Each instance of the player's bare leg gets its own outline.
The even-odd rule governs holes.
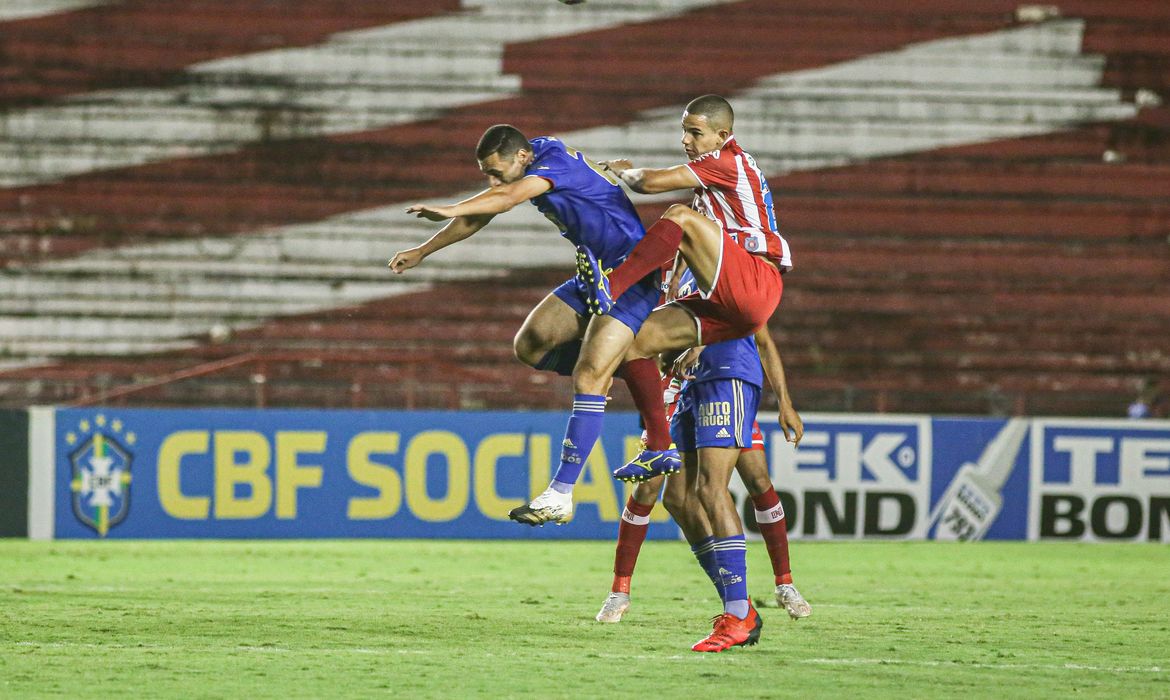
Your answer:
[[[697,467],[697,453],[689,452],[683,455],[685,465],[681,474],[669,479],[659,476],[638,484],[627,503],[619,528],[618,544],[615,552],[614,583],[596,618],[599,622],[618,623],[630,606],[630,588],[634,567],[649,524],[649,514],[662,492],[662,503],[679,526],[702,567],[719,591],[720,584],[714,562],[711,532],[704,511],[695,503],[687,486],[688,478],[693,485]]]
[[[560,364],[567,362],[568,372],[575,363],[576,355],[564,358],[550,357],[556,350],[565,344],[582,338],[590,319],[578,315],[571,307],[551,292],[531,311],[514,338],[514,353],[518,360],[533,368],[557,371]]]
[[[634,338],[634,332],[622,322],[610,316],[593,317],[586,329],[579,357],[573,373],[575,395],[573,413],[570,417],[562,447],[560,466],[548,488],[526,505],[513,509],[508,515],[513,521],[535,526],[550,522],[562,525],[570,519],[573,511],[572,489],[601,431],[608,388],[612,378]]]
[[[776,602],[795,620],[811,615],[811,607],[794,585],[790,565],[784,509],[770,479],[766,457],[763,450],[742,451],[736,464],[736,468],[753,502],[756,520],[766,545],[773,568],[776,586],[775,594]]]
[[[553,292],[532,310],[514,339],[514,353],[520,361],[539,370],[548,370],[566,377],[572,374],[582,353],[583,341],[591,316],[580,316]],[[623,361],[615,371],[625,382],[646,428],[647,454],[639,456],[642,461],[654,463],[660,474],[672,474],[680,465],[676,452],[672,451],[668,425],[662,403],[661,377],[656,363],[647,359],[636,358],[627,362]],[[617,352],[601,346],[595,339],[586,354]],[[622,332],[614,346],[627,344],[630,336]],[[605,370],[590,369],[592,375],[604,374]],[[598,393],[607,393],[611,378],[606,381],[606,388]],[[614,320],[610,318],[601,326],[607,326]]]
[[[597,394],[604,392],[635,339],[633,331],[623,323],[609,316],[596,317],[589,322],[584,335],[581,353],[573,372],[574,392],[579,393]]]
[[[746,548],[740,519],[728,487],[731,472],[740,456],[739,448],[701,447],[698,452],[698,474],[693,487],[698,503],[711,524],[718,572],[721,579],[725,613],[717,618],[711,634],[691,647],[694,651],[719,652],[732,647],[756,644],[762,627],[762,621],[748,599],[746,580]]]
[[[655,309],[646,320],[634,341],[629,347],[626,353],[626,359],[655,357],[658,353],[680,351],[699,345],[699,333],[695,317],[679,305],[667,305]]]
[[[689,207],[678,204],[669,207],[620,266],[613,270],[597,269],[580,271],[591,284],[596,297],[593,307],[595,313],[605,313],[622,294],[639,280],[671,258],[677,250],[691,268],[701,288],[706,292],[710,292],[718,275],[720,258],[725,234],[717,224]]]

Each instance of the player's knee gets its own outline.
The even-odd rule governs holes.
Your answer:
[[[752,476],[747,478],[743,478],[744,485],[750,496],[755,497],[761,495],[769,490],[772,486],[770,479],[766,476]]]
[[[712,502],[713,497],[719,494],[721,490],[726,490],[726,483],[720,483],[719,480],[712,478],[710,474],[703,472],[698,475],[695,490],[700,501],[705,504]]]
[[[644,482],[639,483],[632,493],[634,501],[644,506],[654,506],[658,500],[658,494],[665,477],[659,476]]]
[[[536,367],[548,352],[552,350],[551,341],[532,329],[522,328],[515,336],[513,342],[513,352],[517,360],[531,367]]]
[[[673,204],[667,208],[661,218],[669,220],[677,224],[681,225],[694,214],[694,210],[687,206],[680,204]]]
[[[514,336],[513,347],[513,352],[516,359],[522,363],[531,367],[535,367],[540,358],[534,356],[534,348],[526,334],[522,332]]]
[[[673,489],[668,489],[663,493],[662,500],[662,504],[672,518],[679,522],[686,517],[687,511],[687,499],[685,493],[676,493]]]
[[[607,374],[605,369],[588,357],[581,357],[575,366],[572,375],[576,393],[599,393],[609,382],[610,378]]]

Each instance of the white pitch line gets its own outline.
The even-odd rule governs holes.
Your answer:
[[[1106,672],[1111,673],[1146,673],[1161,674],[1167,671],[1159,666],[1102,666],[1071,663],[1059,664],[998,664],[975,662],[941,661],[868,658],[845,658],[841,659],[815,658],[811,659],[796,660],[797,663],[819,665],[863,666],[868,665],[893,665],[935,667],[974,668],[1009,671],[1022,670],[1049,670],[1060,671],[1065,670]]]
[[[84,649],[162,651],[239,652],[310,655],[332,654],[389,655],[433,655],[447,652],[440,650],[391,648],[373,649],[366,647],[326,647],[295,649],[289,647],[257,645],[215,646],[132,645],[67,642],[40,642],[16,641],[12,646],[52,649]],[[788,659],[791,663],[819,666],[871,666],[890,665],[938,668],[973,668],[1002,671],[1036,670],[1049,671],[1086,671],[1112,673],[1149,674],[1162,675],[1169,670],[1159,666],[1107,666],[1075,663],[1053,664],[997,664],[977,662],[875,658],[812,658],[808,659]],[[710,657],[698,655],[611,654],[601,653],[596,658],[617,660],[678,661],[700,660]]]

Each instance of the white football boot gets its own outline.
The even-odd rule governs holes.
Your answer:
[[[791,618],[795,620],[807,617],[811,614],[811,606],[792,584],[781,584],[776,586],[775,595],[778,605],[786,609]]]
[[[568,493],[560,493],[550,487],[525,506],[521,506],[510,511],[509,516],[512,520],[533,526],[542,525],[548,522],[563,524],[571,518],[573,510],[572,495]]]
[[[611,592],[607,597],[601,609],[596,616],[596,621],[604,623],[616,623],[620,622],[624,614],[630,606],[630,597],[628,593]]]

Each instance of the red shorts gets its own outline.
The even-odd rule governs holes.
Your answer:
[[[700,291],[671,302],[681,306],[696,319],[700,344],[707,345],[752,335],[768,321],[780,302],[783,286],[779,270],[764,258],[747,252],[724,232],[722,249],[712,290],[708,295]]]

